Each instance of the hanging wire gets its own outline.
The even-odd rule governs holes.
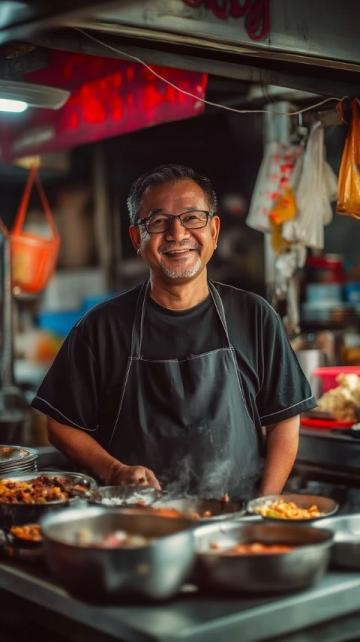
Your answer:
[[[80,28],[73,28],[89,39],[114,52],[132,60],[142,65],[147,69],[155,76],[162,81],[176,90],[207,105],[228,111],[241,114],[261,114],[268,113],[282,115],[295,116],[314,109],[322,105],[331,101],[341,102],[343,98],[335,97],[329,97],[322,100],[311,105],[294,111],[282,112],[277,112],[273,110],[263,109],[239,109],[204,99],[197,95],[181,88],[163,76],[150,66],[143,60],[137,56],[128,53],[103,41],[82,29]]]

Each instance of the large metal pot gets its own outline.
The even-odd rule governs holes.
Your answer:
[[[194,533],[191,521],[183,519],[167,519],[134,509],[121,510],[96,507],[89,507],[81,509],[71,509],[47,516],[41,522],[44,539],[44,552],[48,565],[56,577],[69,591],[86,598],[105,600],[111,600],[119,596],[137,594],[153,599],[164,599],[173,596],[190,573],[194,558]],[[123,530],[130,534],[144,536],[153,540],[147,545],[136,548],[102,548],[95,544],[82,545],[77,543],[80,532],[85,532],[96,540],[118,530]]]
[[[0,503],[0,527],[7,529],[14,525],[18,525],[37,522],[47,513],[59,510],[63,510],[66,506],[70,506],[78,502],[81,496],[75,496],[66,501],[49,502],[45,504],[28,504],[22,503],[12,504]],[[91,477],[82,473],[78,473],[59,471],[49,471],[43,472],[36,472],[6,475],[0,476],[0,480],[3,479],[18,481],[30,481],[42,475],[50,478],[57,477],[63,478],[68,482],[75,485],[80,484],[90,490],[96,487],[96,481]]]
[[[319,579],[325,571],[329,562],[332,539],[331,531],[287,524],[223,522],[218,524],[205,525],[196,530],[196,555],[195,578],[200,587],[255,593],[274,593],[304,588]],[[259,542],[270,544],[284,544],[293,545],[294,549],[286,553],[237,555],[227,556],[211,549],[214,544],[221,549],[243,543]]]

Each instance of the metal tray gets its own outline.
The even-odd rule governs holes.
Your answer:
[[[25,459],[32,458],[37,456],[37,452],[36,450],[16,445],[0,445],[0,467],[4,465],[8,465],[10,463],[14,463]]]
[[[37,464],[36,464],[38,457],[38,451],[32,448],[27,448],[16,445],[0,445],[0,476],[2,476],[29,471],[30,472],[36,470]]]
[[[62,509],[66,506],[71,505],[83,498],[77,496],[64,501],[49,502],[45,504],[10,504],[0,503],[0,527],[7,529],[14,525],[19,525],[38,522],[47,512]],[[90,490],[96,487],[96,481],[91,477],[82,473],[69,472],[65,471],[38,471],[34,472],[6,475],[1,475],[0,479],[8,479],[16,481],[30,481],[40,476],[64,478],[71,483],[83,485]]]
[[[233,591],[239,591],[245,593],[275,593],[305,588],[315,582],[324,574],[329,562],[333,535],[331,531],[307,526],[281,523],[257,523],[228,521],[221,524],[209,524],[195,529],[196,563],[193,578],[200,588]],[[211,544],[217,544],[220,549],[243,543],[258,542],[270,544],[286,544],[296,546],[293,550],[285,553],[229,556],[210,550]]]
[[[334,535],[334,541],[331,553],[331,564],[338,567],[360,570],[360,514],[353,514],[351,515],[337,516],[322,521],[321,526],[332,531]]]
[[[261,516],[262,519],[275,522],[306,523],[311,523],[328,517],[336,513],[340,505],[334,500],[325,496],[302,494],[284,494],[282,495],[275,495],[260,497],[250,501],[247,505],[247,511],[251,514],[255,514]],[[274,516],[270,517],[260,515],[259,509],[281,499],[287,502],[293,502],[302,508],[310,508],[311,505],[316,504],[319,509],[321,514],[320,516],[307,519],[299,519],[279,518]]]

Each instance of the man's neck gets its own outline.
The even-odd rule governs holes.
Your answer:
[[[173,310],[183,310],[192,308],[199,304],[207,298],[209,294],[209,289],[207,280],[206,271],[204,271],[194,279],[185,283],[160,283],[152,277],[151,279],[150,296],[156,303],[165,308]]]

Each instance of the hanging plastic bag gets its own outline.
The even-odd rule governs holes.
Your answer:
[[[286,145],[282,143],[272,142],[267,145],[257,178],[253,193],[248,216],[246,221],[249,226],[263,232],[271,232],[274,218],[285,220],[294,214],[291,186],[291,178],[299,158],[303,152],[303,148],[299,145]],[[281,196],[285,195],[285,201]]]
[[[304,151],[300,152],[287,181],[287,186],[280,195],[273,205],[269,214],[271,234],[271,243],[274,253],[279,255],[288,250],[294,244],[283,237],[283,228],[285,223],[291,220],[295,217],[297,212],[296,189],[302,172]]]
[[[360,218],[360,122],[358,101],[354,99],[351,104],[352,117],[343,152],[340,165],[338,187],[337,212],[341,214],[350,215],[356,218]]]
[[[30,170],[27,181],[16,216],[14,224],[9,234],[12,277],[12,285],[23,293],[38,293],[46,286],[54,271],[60,246],[60,237],[36,168]],[[26,232],[23,228],[29,204],[30,196],[35,182],[46,220],[49,226],[50,236],[46,237]]]
[[[296,186],[294,186],[297,208],[296,218],[284,223],[282,230],[283,237],[290,242],[300,243],[305,246],[320,249],[324,248],[324,226],[332,221],[332,210],[331,201],[336,199],[337,183],[337,178],[325,158],[324,133],[322,125],[319,121],[313,127],[310,133],[304,157],[300,176]]]

